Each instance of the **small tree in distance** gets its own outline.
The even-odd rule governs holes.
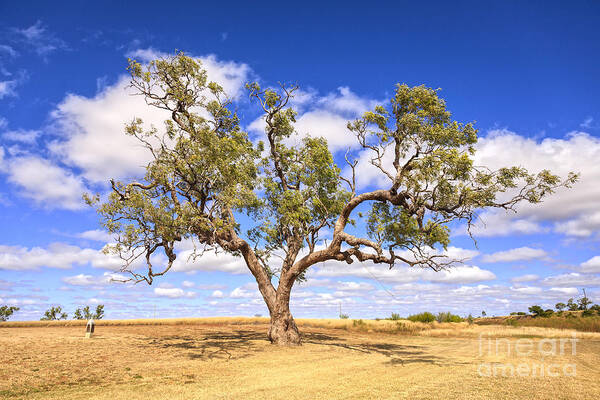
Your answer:
[[[74,313],[74,319],[79,320],[88,320],[93,319],[98,320],[103,318],[104,314],[104,305],[97,305],[95,312],[91,312],[90,307],[86,306],[80,309],[80,308],[76,309]]]
[[[560,302],[558,303],[556,303],[555,308],[560,312],[561,312],[568,306],[564,303]]]
[[[21,309],[18,307],[14,306],[2,305],[4,306],[0,306],[0,322],[2,322],[6,321],[11,317],[13,313],[18,311]]]
[[[249,95],[258,105],[265,123],[265,142],[253,142],[242,129],[232,101],[218,84],[210,82],[198,61],[180,53],[174,56],[155,60],[144,66],[130,59],[131,85],[151,106],[168,111],[171,117],[165,123],[163,134],[155,128],[144,130],[142,121],[136,118],[126,128],[126,133],[138,139],[152,157],[142,180],[127,182],[111,181],[112,189],[109,199],[97,207],[105,228],[119,240],[108,249],[123,259],[122,272],[130,272],[132,281],[150,283],[171,269],[177,256],[175,244],[184,240],[193,240],[202,249],[220,250],[243,258],[257,285],[272,318],[267,338],[277,344],[301,344],[300,336],[289,307],[291,290],[312,265],[329,261],[349,263],[366,261],[391,267],[397,264],[439,271],[462,261],[448,258],[444,251],[450,242],[450,225],[458,220],[470,227],[477,211],[487,208],[511,210],[520,202],[538,203],[560,186],[571,186],[578,177],[572,173],[564,180],[546,170],[533,175],[520,167],[508,167],[493,171],[473,163],[477,133],[473,125],[454,121],[437,91],[423,86],[397,85],[388,106],[378,106],[348,124],[348,135],[359,147],[350,149],[342,160],[346,165],[346,175],[337,164],[323,137],[302,137],[296,146],[289,143],[295,132],[296,112],[288,105],[298,87],[282,85],[277,89],[263,89],[256,83],[247,85]],[[363,191],[357,186],[358,160],[365,155],[382,179],[385,183]],[[167,263],[159,268],[151,262],[157,251],[165,254]],[[145,272],[132,268],[138,258],[147,261]],[[97,204],[100,196],[85,196],[89,204]],[[361,230],[348,233],[348,225],[357,225]]]
[[[40,320],[45,321],[54,320],[58,320],[67,319],[68,317],[67,313],[62,311],[62,307],[60,306],[53,307],[55,306],[52,307],[46,311],[44,315]]]

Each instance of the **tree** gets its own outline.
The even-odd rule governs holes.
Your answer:
[[[585,289],[583,289],[583,297],[581,297],[577,302],[579,311],[580,310],[586,311],[588,309],[589,305],[593,303],[587,296],[585,292]]]
[[[15,306],[11,306],[3,305],[4,306],[0,306],[0,322],[4,322],[8,320],[12,315],[15,312],[19,311],[20,308]]]
[[[543,308],[538,305],[536,305],[529,307],[528,310],[534,317],[541,316],[545,315],[544,314],[544,312]]]
[[[253,142],[242,129],[232,101],[218,84],[209,81],[199,62],[180,53],[144,64],[129,60],[132,87],[153,107],[168,111],[170,116],[161,132],[156,128],[145,129],[139,118],[126,125],[126,133],[138,139],[152,157],[143,178],[129,182],[111,181],[112,191],[107,201],[101,204],[98,195],[85,197],[89,204],[96,205],[104,227],[118,239],[116,244],[105,249],[123,258],[122,271],[131,273],[131,281],[150,283],[171,269],[177,256],[175,244],[185,240],[193,241],[199,249],[195,256],[201,257],[203,250],[224,251],[243,258],[256,283],[270,313],[269,339],[276,344],[301,344],[300,336],[289,307],[290,294],[294,283],[303,280],[308,268],[324,261],[357,262],[367,261],[392,267],[397,264],[441,270],[462,261],[448,258],[443,252],[450,242],[450,224],[461,220],[470,228],[477,211],[487,208],[511,210],[520,202],[538,203],[560,186],[571,186],[578,177],[572,173],[563,181],[546,170],[534,175],[519,167],[504,168],[494,171],[473,164],[477,132],[473,125],[454,121],[437,91],[423,86],[398,85],[388,106],[379,106],[348,125],[348,134],[357,140],[358,150],[348,150],[344,159],[348,173],[343,175],[324,138],[303,137],[297,145],[292,145],[296,112],[288,105],[298,87],[281,84],[277,89],[263,89],[256,83],[247,84],[249,95],[258,105],[265,123],[265,142]],[[357,179],[359,155],[365,155],[387,183],[373,190],[359,191]],[[166,257],[165,266],[153,266],[153,255],[163,252]],[[139,258],[147,264],[144,272],[132,266]],[[348,225],[355,225],[367,234],[348,233]]]
[[[555,307],[558,311],[562,312],[567,306],[567,305],[561,302],[557,303],[556,303]]]
[[[104,305],[97,305],[95,312],[91,312],[90,307],[86,306],[75,310],[73,318],[77,320],[88,320],[93,319],[98,320],[103,318],[104,314]]]
[[[46,311],[44,315],[40,320],[45,321],[56,320],[67,319],[68,316],[67,313],[62,311],[62,307],[60,306],[55,306],[57,307],[52,306],[51,308]]]
[[[578,311],[579,309],[579,305],[576,303],[575,303],[573,298],[570,298],[567,303],[567,307],[569,311]]]

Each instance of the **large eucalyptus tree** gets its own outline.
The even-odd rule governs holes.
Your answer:
[[[462,219],[469,227],[477,211],[489,207],[513,210],[518,202],[538,203],[559,186],[570,186],[578,177],[572,174],[563,180],[547,171],[531,174],[518,166],[493,171],[473,164],[477,135],[474,126],[453,121],[437,91],[423,86],[398,85],[388,106],[379,106],[347,125],[349,140],[357,140],[359,151],[385,179],[387,184],[373,190],[361,192],[356,184],[358,173],[357,152],[347,152],[345,159],[346,177],[335,161],[324,138],[304,137],[297,145],[292,145],[296,112],[289,106],[296,87],[281,85],[276,89],[262,89],[257,83],[247,84],[249,95],[260,107],[265,121],[265,140],[253,142],[242,129],[231,100],[217,83],[209,81],[199,61],[179,53],[144,65],[130,59],[131,86],[152,106],[170,112],[163,134],[156,129],[144,130],[143,121],[136,119],[126,127],[126,134],[136,137],[152,156],[144,177],[136,182],[111,181],[112,191],[107,201],[101,204],[96,196],[87,200],[96,205],[103,224],[118,240],[109,249],[123,259],[123,271],[131,272],[131,280],[153,284],[154,278],[170,271],[176,258],[175,242],[192,239],[203,247],[216,248],[241,257],[254,277],[270,313],[271,321],[268,337],[275,344],[301,344],[301,339],[289,307],[291,289],[312,265],[330,260],[346,262],[370,262],[392,266],[402,263],[415,268],[429,268],[438,271],[459,260],[448,259],[443,253],[450,240],[449,223]],[[152,266],[153,256],[162,252],[166,257],[166,265]],[[350,234],[348,224],[356,224],[365,235]],[[145,268],[133,268],[133,261],[145,259]]]

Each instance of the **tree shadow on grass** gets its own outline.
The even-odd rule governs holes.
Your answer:
[[[257,345],[259,341],[266,342],[266,334],[260,332],[239,330],[231,332],[212,332],[208,334],[196,336],[185,336],[181,335],[149,338],[147,346],[169,349],[178,349],[187,350],[186,354],[190,359],[209,360],[219,359],[224,360],[234,360],[248,357],[260,350]]]
[[[233,331],[215,331],[197,336],[189,336],[179,335],[148,338],[147,346],[169,349],[184,349],[188,358],[200,360],[235,360],[249,357],[256,353],[264,350],[264,345],[269,343],[265,332],[246,330],[237,330]],[[346,338],[334,335],[317,332],[306,332],[302,333],[303,343],[323,346],[323,352],[334,347],[365,354],[379,354],[388,358],[387,364],[394,366],[418,363],[425,363],[442,366],[465,364],[448,358],[433,355],[426,346],[395,344],[396,343],[349,342]]]
[[[465,364],[451,359],[434,355],[428,352],[428,347],[426,346],[397,344],[393,343],[384,343],[356,342],[348,343],[344,338],[316,333],[306,333],[304,336],[304,343],[308,343],[326,346],[327,347],[336,347],[366,354],[379,354],[388,357],[387,365],[404,365],[416,363],[425,363],[442,366]]]

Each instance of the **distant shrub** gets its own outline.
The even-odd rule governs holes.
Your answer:
[[[348,319],[349,317],[349,315],[347,314],[342,314],[342,312],[339,316],[340,319]]]
[[[408,320],[415,322],[426,322],[426,323],[435,321],[437,317],[433,314],[429,312],[418,313],[420,314],[409,315]]]
[[[472,315],[473,314],[469,314],[467,318],[466,319],[469,325],[472,325],[474,323],[474,319]]]
[[[440,312],[436,315],[435,319],[440,323],[445,322],[461,322],[464,320],[461,316],[455,315],[450,312]]]
[[[541,307],[539,305],[535,305],[528,308],[529,312],[534,316],[532,317],[549,317],[555,312],[551,309],[549,309],[545,310]]]
[[[356,328],[362,329],[366,329],[367,326],[365,322],[361,319],[357,320],[353,320],[353,327]]]
[[[518,312],[511,312],[510,315],[516,315],[523,316],[528,314],[525,312],[520,311]]]
[[[583,311],[581,315],[583,316],[581,317],[589,317],[593,316],[597,314],[595,310],[587,309]]]
[[[401,318],[400,314],[396,313],[391,313],[391,317],[388,319],[391,320],[396,321],[401,319]]]

